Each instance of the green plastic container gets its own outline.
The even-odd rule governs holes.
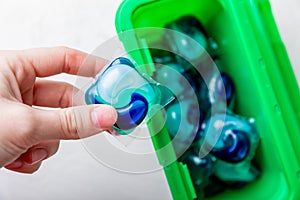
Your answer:
[[[120,5],[116,17],[116,27],[118,34],[135,28],[150,27],[163,27],[168,23],[175,20],[184,15],[194,15],[204,26],[208,34],[216,40],[219,45],[219,56],[223,66],[222,70],[230,74],[234,81],[237,92],[236,103],[234,112],[243,116],[255,118],[256,123],[261,139],[255,160],[259,165],[262,171],[262,176],[256,181],[239,190],[229,190],[210,199],[239,199],[248,200],[275,199],[300,199],[300,97],[299,88],[294,75],[283,43],[278,32],[272,13],[270,4],[268,0],[190,0],[186,1],[176,0],[164,0],[160,1],[148,0],[126,0]],[[157,151],[158,158],[164,169],[173,198],[182,200],[197,198],[187,167],[179,162],[174,162],[170,165],[165,166],[164,163],[175,156],[172,146],[162,153],[158,150],[170,142],[170,138],[165,127],[157,134],[152,136],[153,145]],[[151,63],[151,57],[142,35],[136,35],[131,38],[119,37],[126,48],[131,49],[133,44],[144,49],[130,52],[131,56],[140,64]],[[159,113],[147,123],[151,134],[155,131],[155,127],[160,125],[163,120]],[[150,64],[141,69],[151,76],[155,68]]]

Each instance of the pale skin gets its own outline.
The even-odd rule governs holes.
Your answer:
[[[72,99],[74,94],[77,90],[72,85],[62,82],[58,82],[46,80],[42,78],[57,74],[65,73],[84,76],[93,77],[107,64],[107,60],[96,57],[92,57],[82,52],[64,47],[49,48],[33,49],[21,51],[0,51],[0,106],[1,110],[0,115],[0,167],[4,167],[10,170],[23,173],[32,173],[38,170],[44,160],[50,157],[56,153],[58,149],[60,140],[65,139],[78,139],[90,136],[106,130],[111,130],[112,125],[116,122],[117,116],[115,109],[106,105],[90,105],[72,106]],[[50,110],[42,109],[39,107],[53,107],[62,109]]]

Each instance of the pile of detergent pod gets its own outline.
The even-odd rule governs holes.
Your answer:
[[[156,67],[156,71],[154,75],[153,79],[169,88],[177,99],[165,107],[166,111],[166,125],[173,142],[174,149],[179,157],[179,161],[185,163],[189,170],[195,188],[199,197],[209,197],[217,194],[227,189],[238,189],[255,180],[262,174],[253,161],[259,141],[259,136],[254,125],[254,119],[248,119],[233,113],[235,97],[235,89],[233,81],[229,75],[222,71],[222,65],[218,57],[218,45],[213,39],[208,36],[200,22],[194,16],[185,16],[166,25],[166,33],[162,41],[169,51],[157,49],[150,50]]]

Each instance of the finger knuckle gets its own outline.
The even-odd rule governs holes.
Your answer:
[[[64,91],[63,91],[61,96],[59,100],[59,104],[61,108],[65,108],[71,106],[72,104],[73,91],[73,87],[67,83],[64,83]]]
[[[63,135],[62,137],[65,139],[77,139],[78,137],[78,129],[76,121],[75,113],[73,109],[66,109],[65,111],[61,113],[60,117],[61,125],[61,131]]]

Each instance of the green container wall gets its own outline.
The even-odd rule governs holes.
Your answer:
[[[186,1],[174,0],[164,0],[160,1],[148,0],[127,0],[120,5],[116,18],[116,27],[118,34],[135,28],[152,27],[163,27],[168,23],[175,20],[184,15],[194,15],[204,26],[209,35],[215,39],[219,45],[219,56],[223,66],[222,70],[230,74],[235,84],[237,95],[234,112],[243,116],[255,118],[256,123],[261,139],[255,160],[259,165],[263,173],[261,178],[242,189],[224,192],[210,199],[259,199],[300,199],[300,95],[298,86],[285,49],[280,37],[272,15],[270,4],[268,0],[190,0]],[[171,192],[174,199],[195,199],[196,195],[186,166],[179,162],[175,162],[164,168]],[[157,151],[171,141],[165,127],[159,133],[152,137],[153,145]],[[126,38],[120,38],[126,48],[134,44],[142,48],[148,47],[140,34],[138,37]],[[145,49],[132,53],[132,57],[140,64],[151,62],[150,52]],[[154,132],[155,127],[164,119],[158,114],[148,124],[150,133]],[[168,152],[158,153],[158,158],[161,163],[175,155],[171,147]],[[152,64],[150,67],[141,69],[151,75],[155,69]],[[158,42],[159,38],[153,38],[154,42]]]

